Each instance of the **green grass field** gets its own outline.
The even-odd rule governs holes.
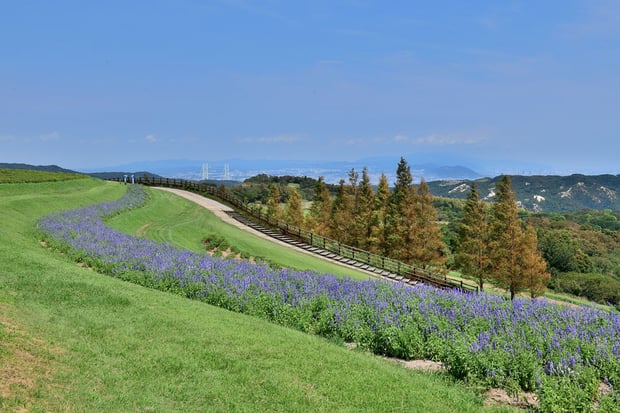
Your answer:
[[[473,391],[443,375],[413,372],[374,356],[346,349],[342,346],[262,321],[168,294],[148,289],[95,273],[72,262],[65,256],[47,249],[39,243],[34,226],[37,218],[51,212],[117,199],[124,191],[124,186],[89,179],[61,182],[0,185],[0,210],[2,217],[0,228],[0,411],[127,412],[322,412],[464,412],[497,411],[483,406],[481,398]],[[171,229],[162,232],[162,239],[178,240],[183,237]]]
[[[373,277],[368,274],[356,270],[350,267],[334,264],[314,256],[283,247],[275,243],[253,235],[220,220],[211,212],[192,202],[168,192],[149,188],[151,199],[148,206],[124,213],[109,220],[107,224],[116,229],[134,235],[143,236],[156,241],[164,241],[194,251],[205,251],[202,241],[207,235],[216,234],[226,239],[228,243],[246,255],[262,259],[283,267],[289,267],[302,270],[313,270],[323,273],[348,276],[358,279],[367,279]]]

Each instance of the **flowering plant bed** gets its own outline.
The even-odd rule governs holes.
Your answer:
[[[383,281],[356,281],[323,274],[271,268],[265,264],[221,259],[134,237],[113,230],[105,225],[104,219],[124,210],[142,205],[147,199],[145,188],[135,185],[128,187],[127,194],[117,201],[46,216],[37,225],[48,245],[101,272],[143,285],[169,291],[235,311],[257,316],[303,331],[356,344],[377,354],[407,359],[424,358],[441,361],[454,377],[485,386],[537,392],[541,411],[587,411],[598,402],[600,411],[617,411],[620,394],[620,317],[619,313],[583,307],[577,308],[561,307],[542,300],[517,299],[512,302],[496,296],[484,294],[467,294],[421,286],[414,287]],[[602,396],[598,390],[602,382],[608,390]]]

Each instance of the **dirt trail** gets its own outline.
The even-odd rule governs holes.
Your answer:
[[[227,211],[233,211],[232,208],[212,199],[204,197],[195,193],[179,189],[160,187],[152,187],[155,189],[166,191],[187,199],[213,212],[218,218],[227,223],[254,235],[287,248],[330,262],[344,268],[351,269],[352,267],[334,260],[318,255],[282,241],[278,240],[245,225],[227,214]],[[374,273],[362,270],[358,268],[356,270],[367,274],[373,277],[378,277]]]

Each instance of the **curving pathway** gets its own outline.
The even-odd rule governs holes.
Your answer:
[[[302,248],[272,237],[251,227],[246,225],[238,220],[233,218],[229,213],[233,213],[235,211],[230,207],[212,199],[205,197],[189,191],[172,188],[162,187],[151,187],[155,189],[169,192],[193,202],[213,212],[215,216],[227,223],[254,235],[287,248],[322,259],[345,268],[351,268],[351,266],[325,256],[319,255]],[[379,276],[375,273],[356,267],[357,271],[364,273],[376,278],[385,278]]]

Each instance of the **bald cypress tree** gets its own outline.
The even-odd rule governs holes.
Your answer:
[[[485,279],[490,270],[491,262],[490,260],[488,209],[484,201],[479,199],[479,193],[476,184],[472,183],[465,205],[462,218],[458,226],[457,233],[457,239],[456,264],[465,274],[476,277],[481,292],[483,289]]]
[[[423,178],[417,188],[414,200],[411,221],[409,225],[406,239],[407,245],[405,256],[405,261],[424,266],[440,267],[445,264],[446,258],[444,251],[446,247],[441,234],[441,229],[438,223],[438,214],[433,204],[433,199],[428,186]]]
[[[320,235],[327,236],[329,233],[329,222],[332,209],[332,202],[328,187],[322,176],[316,181],[314,198],[307,216],[306,225],[307,229]]]
[[[387,210],[385,226],[385,242],[387,255],[396,259],[406,261],[409,259],[408,249],[409,235],[410,235],[409,228],[413,225],[414,213],[415,192],[413,186],[413,178],[408,164],[405,159],[401,157],[396,172],[396,180],[389,205]]]
[[[357,196],[356,209],[354,217],[355,221],[356,245],[358,247],[367,250],[371,244],[372,230],[372,221],[374,202],[375,197],[369,177],[367,168],[364,166],[362,173],[362,178],[357,189]]]
[[[527,288],[529,289],[531,298],[535,298],[544,294],[546,290],[547,285],[550,280],[551,276],[547,270],[547,264],[538,250],[537,232],[532,225],[528,224],[523,235],[523,253],[521,259],[521,266],[525,279]]]
[[[386,248],[386,218],[391,198],[391,192],[386,175],[382,172],[374,199],[373,209],[371,217],[371,226],[368,247],[371,252],[383,255],[388,255]]]
[[[303,216],[302,203],[302,199],[300,194],[298,190],[294,187],[292,187],[289,192],[289,196],[285,208],[285,219],[287,223],[297,227],[302,227],[304,218]]]
[[[344,179],[341,179],[337,190],[336,196],[333,201],[329,224],[330,234],[329,236],[343,243],[350,245],[352,238],[351,229],[353,225],[353,209],[351,196]]]
[[[511,182],[509,176],[503,176],[496,186],[496,196],[492,207],[491,224],[491,240],[490,244],[493,274],[493,278],[498,285],[508,290],[512,299],[528,285],[521,269],[521,258],[524,252],[523,237],[515,195],[511,188]]]
[[[280,207],[281,201],[281,194],[280,189],[278,184],[272,183],[269,188],[269,196],[267,202],[267,215],[276,219],[281,219],[282,215]]]

